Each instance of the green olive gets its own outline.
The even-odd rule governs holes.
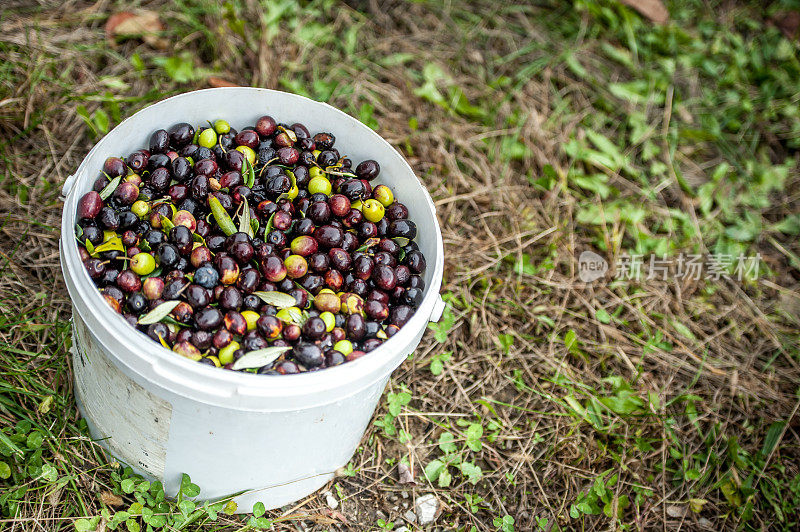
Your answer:
[[[388,186],[384,185],[379,185],[374,188],[373,193],[373,197],[378,201],[385,207],[390,206],[394,201],[394,196],[392,190]]]
[[[362,209],[362,212],[365,218],[369,221],[374,223],[378,222],[383,218],[384,214],[384,206],[377,200],[373,199],[369,199],[364,202]]]
[[[235,341],[231,341],[228,345],[219,350],[218,355],[219,362],[223,365],[225,365],[233,362],[233,356],[234,352],[240,348],[239,343]]]
[[[295,323],[294,316],[300,316],[301,312],[299,308],[295,306],[296,307],[291,307],[285,308],[278,310],[275,316],[279,319],[285,323]]]
[[[326,331],[331,332],[335,326],[335,317],[333,313],[326,311],[321,313],[319,317],[322,319],[326,326]]]
[[[245,318],[247,325],[247,330],[250,331],[255,330],[257,321],[261,317],[257,312],[250,310],[245,310],[240,313]]]
[[[133,272],[140,276],[147,275],[153,272],[156,266],[155,258],[149,253],[142,252],[133,256],[130,262],[130,267]]]
[[[231,128],[230,124],[226,121],[221,119],[217,119],[213,124],[213,128],[216,133],[221,135],[230,132]]]
[[[324,173],[321,168],[320,168],[316,166],[312,166],[309,170],[309,175],[312,179],[316,177],[323,176],[324,176]]]
[[[215,146],[217,142],[217,135],[214,129],[210,128],[204,130],[199,136],[198,140],[198,144],[202,147],[211,148]]]
[[[145,217],[149,213],[150,207],[148,203],[142,200],[136,200],[131,207],[131,211],[139,217],[140,219]]]
[[[348,340],[341,340],[333,346],[333,349],[341,353],[346,356],[350,355],[353,351],[353,344]]]
[[[252,148],[248,146],[242,145],[235,148],[235,149],[243,154],[251,165],[255,165],[256,161],[256,155]]]
[[[309,194],[321,193],[327,196],[331,194],[332,190],[332,186],[330,182],[326,177],[322,176],[318,176],[311,179],[308,185]]]

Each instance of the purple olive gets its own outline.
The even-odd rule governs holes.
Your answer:
[[[77,214],[79,219],[93,219],[97,217],[103,207],[103,201],[98,192],[90,191],[85,194],[79,201]]]

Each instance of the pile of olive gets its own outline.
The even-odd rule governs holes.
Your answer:
[[[355,166],[334,147],[334,135],[322,132],[312,136],[303,124],[281,125],[269,116],[261,116],[254,125],[238,132],[222,119],[202,128],[183,123],[153,132],[149,146],[124,158],[108,157],[93,188],[79,200],[76,234],[84,267],[109,304],[133,326],[179,355],[213,366],[265,374],[290,374],[333,366],[355,359],[375,349],[408,321],[422,300],[426,262],[414,240],[417,230],[405,207],[385,184],[372,185],[381,172],[378,162],[368,159]]]

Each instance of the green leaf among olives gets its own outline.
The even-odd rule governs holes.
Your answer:
[[[217,197],[209,195],[208,201],[213,217],[222,230],[228,237],[236,232],[236,228],[230,216],[221,204]]]
[[[275,214],[277,213],[273,213],[269,218],[265,227],[264,237],[264,241],[267,242],[267,240],[269,233],[271,233],[274,228],[274,222]]]
[[[168,218],[165,216],[161,215],[161,221],[162,227],[165,232],[168,232],[175,227],[174,223]]]
[[[95,251],[95,247],[92,243],[92,242],[87,239],[86,239],[84,243],[85,247],[87,251],[90,255],[94,255]]]
[[[114,236],[105,242],[95,247],[93,251],[90,251],[90,254],[97,254],[109,251],[124,251],[125,249],[119,236]],[[87,245],[87,251],[89,249]]]
[[[109,198],[120,184],[122,178],[120,176],[115,178],[107,185],[101,190],[99,194],[102,199],[105,200]]]
[[[380,243],[380,238],[373,237],[368,239],[367,240],[362,246],[361,246],[355,251],[359,252],[363,252],[366,251],[370,248]]]
[[[163,302],[138,320],[138,324],[143,325],[147,325],[157,323],[167,317],[180,303],[181,302],[177,300]]]
[[[253,351],[246,353],[234,362],[232,369],[235,370],[260,368],[269,364],[275,361],[284,353],[292,349],[291,345],[281,347],[270,347]]]
[[[246,233],[250,238],[254,237],[253,229],[251,224],[250,211],[248,203],[246,201],[242,203],[242,210],[240,214],[239,227],[239,232]]]
[[[245,156],[244,163],[246,167],[245,177],[244,182],[245,186],[252,189],[255,183],[255,172],[253,166]]]
[[[268,291],[256,291],[252,293],[260,298],[265,303],[280,308],[288,308],[296,305],[295,297],[285,293],[274,291],[266,292]]]

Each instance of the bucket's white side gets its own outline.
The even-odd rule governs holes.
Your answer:
[[[239,511],[249,511],[257,500],[272,508],[297,500],[323,485],[336,469],[347,463],[358,444],[391,372],[417,347],[430,317],[438,318],[441,308],[440,289],[443,267],[441,235],[430,198],[402,157],[386,141],[352,118],[330,107],[298,96],[261,89],[239,88],[200,91],[171,98],[141,111],[110,132],[92,151],[78,170],[65,204],[60,245],[62,269],[78,320],[87,332],[75,337],[76,352],[92,353],[105,374],[102,378],[76,361],[74,367],[80,404],[94,436],[120,460],[163,481],[168,493],[176,493],[181,473],[188,473],[202,489],[202,498],[214,498],[247,489],[258,490],[238,498]],[[303,121],[310,129],[333,131],[342,142],[342,149],[357,160],[373,156],[384,166],[381,180],[407,201],[412,218],[419,223],[418,243],[428,259],[425,296],[419,309],[406,326],[373,353],[353,362],[321,372],[279,377],[269,377],[217,370],[176,356],[132,329],[123,319],[108,308],[81,265],[73,238],[74,215],[78,197],[89,189],[106,155],[128,153],[141,146],[154,128],[179,121],[203,122],[207,108],[239,127],[252,121],[261,113],[288,114],[287,121]],[[169,408],[168,437],[146,425]],[[101,389],[116,387],[111,395]],[[166,461],[152,460],[165,454]]]
[[[73,330],[72,363],[75,379],[75,394],[82,416],[86,419],[93,437],[101,442],[113,455],[121,457],[139,472],[150,477],[160,479],[164,477],[172,411],[172,405],[138,384],[119,369],[92,336],[79,314],[73,311]]]

